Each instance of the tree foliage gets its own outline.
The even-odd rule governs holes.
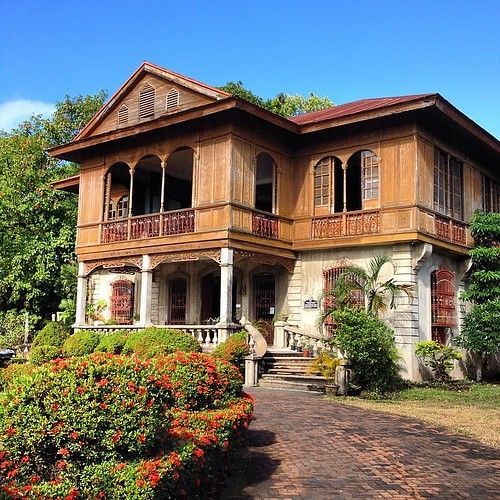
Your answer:
[[[291,117],[310,112],[328,108],[334,106],[333,102],[327,97],[322,97],[311,92],[306,97],[298,94],[294,95],[283,93],[278,93],[275,97],[267,99],[263,99],[244,87],[242,81],[232,81],[219,88],[220,89],[270,111],[279,115],[286,117]]]
[[[56,310],[62,297],[61,290],[61,265],[74,259],[74,248],[77,200],[74,195],[54,190],[50,182],[77,173],[76,165],[49,158],[45,149],[71,140],[81,127],[89,121],[102,104],[106,96],[104,92],[92,96],[71,98],[67,96],[57,105],[54,115],[46,120],[36,115],[9,133],[0,132],[0,310],[24,310],[47,317]]]
[[[465,318],[461,333],[454,341],[457,345],[477,354],[479,358],[476,373],[476,379],[481,381],[485,359],[485,355],[500,352],[500,213],[488,213],[476,212],[471,220],[470,228],[476,244],[475,248],[470,251],[470,256],[472,260],[472,272],[467,291],[460,297],[473,303],[472,308]]]

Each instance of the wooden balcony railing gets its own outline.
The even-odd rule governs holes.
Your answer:
[[[379,234],[380,232],[380,216],[379,211],[363,211],[359,212],[347,212],[312,219],[312,239],[324,239],[338,237]]]
[[[279,219],[275,216],[259,213],[254,212],[252,215],[252,230],[253,234],[264,237],[268,238],[277,239],[279,238]]]
[[[184,210],[180,211],[149,215],[132,217],[125,219],[102,223],[101,243],[108,243],[157,237],[165,235],[185,234],[194,232],[194,221],[195,217],[194,210]]]
[[[441,239],[457,244],[462,245],[466,245],[466,225],[443,216],[435,215],[435,228],[436,236]]]

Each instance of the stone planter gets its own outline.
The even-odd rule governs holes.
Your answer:
[[[337,396],[338,390],[339,390],[339,386],[335,384],[331,383],[329,383],[325,385],[325,395],[328,396]]]

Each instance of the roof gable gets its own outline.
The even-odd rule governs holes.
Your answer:
[[[128,126],[142,123],[150,119],[204,105],[230,96],[228,93],[205,84],[170,71],[145,61],[96,114],[74,139],[75,141]],[[153,94],[154,101],[152,114],[146,117],[139,117],[139,101],[141,92],[146,86],[150,86],[154,89]]]

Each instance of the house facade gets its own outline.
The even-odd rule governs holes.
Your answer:
[[[404,358],[402,376],[415,380],[419,375],[413,349],[416,341],[433,338],[444,343],[459,332],[465,305],[457,298],[466,285],[472,241],[467,224],[475,210],[500,211],[500,142],[437,94],[428,94],[363,100],[287,119],[217,89],[149,63],[143,63],[71,143],[50,150],[50,155],[81,164],[81,175],[55,183],[56,188],[79,193],[77,252],[79,267],[76,328],[88,328],[98,319],[131,328],[172,325],[191,331],[204,343],[216,343],[228,337],[242,317],[260,323],[268,344],[284,348],[295,333],[317,339],[329,329],[317,327],[324,295],[347,264],[365,266],[374,255],[388,255],[394,263],[383,268],[384,277],[413,286],[412,297],[402,296],[386,318],[395,331],[396,342]],[[101,316],[95,313],[101,303]]]

